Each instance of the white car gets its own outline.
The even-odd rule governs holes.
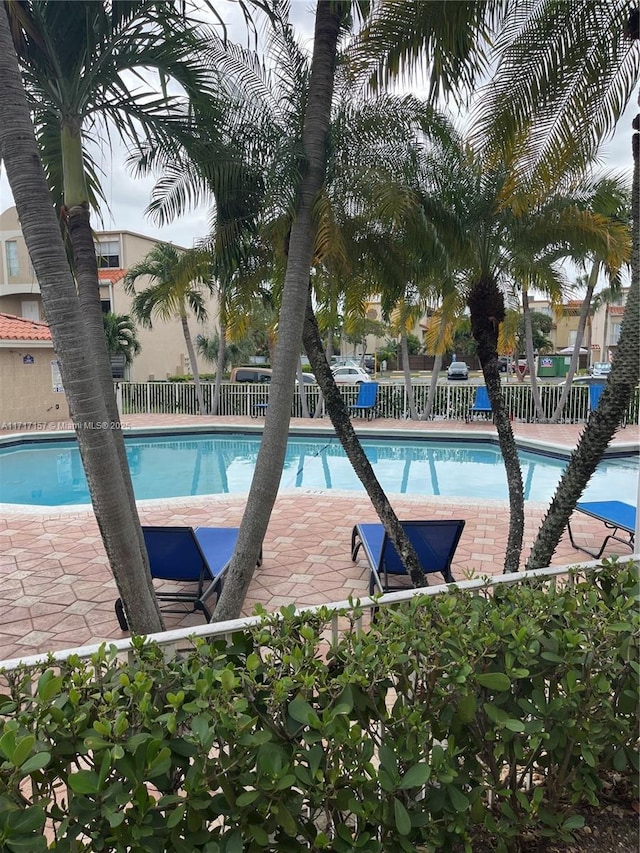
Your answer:
[[[346,365],[340,365],[332,368],[332,373],[337,384],[346,384],[357,385],[366,382],[372,382],[371,378],[367,371],[358,366]]]

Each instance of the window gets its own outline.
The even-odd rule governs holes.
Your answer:
[[[621,331],[621,323],[612,323],[610,329],[609,340],[608,345],[618,345]]]
[[[26,319],[30,320],[39,321],[40,319],[39,303],[35,300],[23,300],[21,303],[21,316]]]
[[[19,272],[18,248],[16,240],[8,240],[5,244],[8,277],[17,277]]]
[[[96,243],[96,254],[99,268],[111,268],[116,269],[120,268],[120,245],[117,239],[112,241],[100,241]]]
[[[110,299],[106,299],[101,300],[101,309],[103,314],[105,314],[111,312],[111,304]]]

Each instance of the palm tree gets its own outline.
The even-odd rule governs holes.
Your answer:
[[[140,634],[163,630],[163,623],[153,591],[146,552],[140,545],[138,516],[132,516],[121,466],[112,430],[91,429],[89,425],[108,422],[109,416],[103,397],[95,392],[99,376],[94,368],[89,339],[43,169],[40,160],[27,100],[20,76],[6,14],[0,9],[0,108],[3,118],[0,124],[0,154],[5,165],[32,263],[36,272],[74,424],[94,510],[117,586],[131,620],[131,628]]]
[[[84,143],[98,128],[98,138],[108,138],[113,129],[123,139],[139,146],[144,138],[156,136],[167,140],[184,131],[186,113],[185,99],[170,94],[167,81],[174,81],[204,109],[204,99],[218,83],[198,61],[196,28],[175,11],[176,4],[141,0],[119,4],[105,0],[84,4],[70,0],[17,2],[6,0],[3,6],[10,19],[11,30],[51,190],[70,243],[82,317],[87,328],[98,382],[107,410],[107,420],[113,424],[112,436],[120,461],[131,519],[138,519],[113,387],[111,367],[105,341],[99,291],[97,263],[90,220],[90,209],[102,195],[98,179],[99,172]],[[146,553],[142,533],[137,524],[136,536],[141,553]],[[157,89],[150,80],[151,69],[156,70],[161,84]]]
[[[211,279],[211,262],[209,257],[198,249],[182,251],[170,243],[158,243],[140,262],[130,267],[124,279],[124,291],[134,296],[131,310],[134,316],[147,328],[152,328],[152,320],[156,317],[166,322],[176,318],[180,321],[194,380],[200,415],[207,414],[202,391],[195,351],[188,324],[189,311],[201,322],[207,321],[207,312],[204,296],[213,294],[215,287]],[[152,282],[136,294],[135,281],[143,276],[149,277]]]
[[[502,394],[497,358],[499,330],[506,317],[504,296],[519,283],[557,284],[559,274],[555,264],[559,257],[575,255],[583,245],[597,245],[605,252],[607,243],[614,244],[616,236],[601,221],[578,208],[572,197],[544,192],[544,184],[536,179],[530,182],[513,172],[512,164],[488,161],[471,150],[462,148],[457,153],[452,149],[432,176],[432,204],[438,203],[460,222],[460,233],[452,248],[451,266],[458,268],[458,283],[464,290],[470,311],[471,327],[493,411],[509,487],[511,516],[504,571],[517,571],[519,567],[524,516],[524,502],[520,466],[514,437]],[[617,234],[617,246],[624,241],[624,234]]]
[[[141,352],[141,346],[137,337],[137,330],[135,324],[129,315],[118,315],[112,312],[106,312],[103,316],[104,329],[108,352],[111,358],[118,357],[123,358],[126,365],[131,365],[135,356]]]
[[[517,173],[539,174],[548,186],[556,176],[591,162],[603,137],[613,129],[638,81],[640,67],[640,52],[623,35],[638,40],[638,11],[623,0],[602,3],[597,0],[547,0],[533,8],[530,3],[487,4],[486,15],[493,14],[493,23],[505,11],[511,14],[501,22],[499,70],[479,99],[481,110],[473,125],[490,153],[515,164]],[[428,56],[433,42],[433,16],[444,13],[437,3],[406,4],[393,0],[381,5],[371,25],[364,29],[360,47],[363,66],[380,82],[398,74]],[[482,349],[485,357],[492,361],[494,332],[502,317],[501,300],[490,300],[491,282],[483,282],[473,303],[481,311],[483,302],[492,306],[488,325],[476,322],[475,331],[484,338]],[[556,537],[551,549],[556,547],[568,518],[566,502],[562,512],[554,513],[553,534],[549,536],[551,522],[540,531],[547,541]],[[627,388],[627,403],[633,390],[622,377],[638,370],[638,357],[633,363],[622,365],[619,392]],[[448,4],[454,8],[447,17],[450,24],[476,4]],[[498,376],[484,374],[493,407]],[[437,87],[442,58],[430,65],[432,87]],[[614,406],[607,420],[611,436],[618,423],[614,418],[625,409]],[[515,553],[510,533],[506,562],[512,564]],[[457,22],[457,31],[464,39],[469,32]],[[633,357],[633,348],[622,347],[622,353]],[[498,433],[509,440],[498,419]],[[601,400],[600,409],[612,398],[608,395]],[[595,468],[598,459],[592,455],[590,464]],[[633,334],[631,325],[626,323],[627,334]],[[592,427],[590,421],[583,439]]]
[[[227,579],[214,614],[215,620],[224,620],[238,615],[253,573],[275,499],[285,456],[295,377],[301,347],[303,327],[309,292],[309,279],[316,237],[314,205],[325,178],[326,148],[333,91],[334,72],[340,28],[347,8],[340,2],[325,2],[319,1],[316,11],[314,42],[302,139],[306,168],[298,186],[296,212],[292,223],[280,315],[279,332],[270,390],[270,400],[261,444],[234,555],[227,573]]]
[[[428,420],[431,416],[435,399],[438,376],[442,366],[443,354],[452,349],[455,323],[462,315],[465,306],[461,291],[457,288],[452,280],[444,280],[444,290],[439,307],[433,311],[428,324],[425,343],[426,351],[435,356],[430,385],[424,409],[420,419]]]
[[[601,3],[590,0],[571,0],[561,3],[545,0],[530,19],[525,19],[517,4],[511,26],[504,28],[503,51],[491,89],[482,95],[483,117],[476,123],[479,131],[495,149],[516,140],[518,156],[528,169],[538,165],[552,174],[569,155],[574,162],[589,163],[602,140],[613,131],[640,79],[639,10],[625,0]],[[633,168],[631,285],[618,345],[609,378],[596,412],[592,413],[578,445],[561,480],[527,562],[530,568],[547,565],[566,527],[570,515],[613,434],[618,427],[640,377],[638,342],[640,271],[638,214],[640,203],[637,131],[632,140]],[[633,122],[634,131],[640,130],[640,118],[637,114]]]
[[[579,353],[595,288],[602,270],[606,273],[615,288],[621,266],[629,261],[631,244],[628,222],[629,195],[623,182],[619,179],[605,177],[586,187],[585,197],[582,202],[590,212],[601,219],[603,224],[608,223],[611,238],[606,244],[595,251],[588,252],[584,260],[592,264],[586,283],[586,291],[580,312],[574,350],[562,393],[554,411],[549,418],[550,423],[557,422],[562,414],[578,364]]]
[[[334,283],[354,259],[347,259],[347,245],[357,245],[349,229],[357,217],[345,220],[344,211],[352,208],[353,190],[345,176],[344,161],[349,161],[352,171],[357,165],[359,190],[372,184],[369,158],[356,155],[354,144],[366,140],[371,147],[378,171],[382,168],[381,151],[375,152],[378,126],[384,121],[391,155],[398,160],[398,147],[392,144],[395,127],[391,118],[397,114],[408,128],[433,117],[433,110],[417,105],[414,99],[385,100],[381,109],[367,104],[359,113],[354,110],[350,100],[343,96],[342,102],[344,106],[332,128],[342,139],[332,139],[332,150],[336,152],[332,163],[331,178],[317,204],[318,224],[314,249],[314,267],[321,269],[321,274],[312,276],[314,281]],[[384,493],[379,487],[373,492],[366,486],[376,478],[353,430],[345,406],[328,369],[321,342],[315,339],[316,327],[311,323],[305,341],[313,350],[313,355],[307,350],[313,368],[327,402],[327,409],[332,420],[353,464],[364,483],[383,522],[390,527],[390,536],[396,545],[412,564],[410,568],[417,579],[425,580],[417,559]],[[288,208],[291,188],[296,186],[298,166],[295,158],[290,172],[291,186],[282,183],[283,164],[277,159],[275,180],[265,183],[265,200],[262,206],[264,220],[259,240],[267,240],[275,249],[272,258],[266,258],[264,277],[274,281],[274,299],[281,288],[280,277],[287,264],[287,249],[290,239],[291,213]],[[297,47],[291,40],[285,26],[280,47],[295,54],[293,81],[300,79],[298,86],[292,85],[289,93],[277,99],[276,119],[285,104],[295,119],[300,113],[301,94],[306,88],[306,65]],[[171,209],[184,200],[183,171],[172,166],[173,183],[163,185],[165,191],[169,189],[166,209]],[[354,278],[349,277],[349,297],[353,306],[360,309],[370,283],[361,278],[359,291],[354,290]],[[293,134],[286,122],[283,130],[272,133],[276,141],[285,140],[289,146],[297,131],[294,124]],[[214,191],[218,181],[204,174],[206,182]],[[328,395],[324,383],[333,385],[332,393]],[[350,321],[356,321],[355,313],[346,312]],[[253,87],[257,88],[260,81],[251,80]],[[323,361],[325,366],[319,366],[315,359]],[[373,246],[380,240],[370,238]],[[342,175],[341,181],[336,180],[336,174]],[[255,276],[255,268],[248,265]],[[325,298],[321,290],[318,298]],[[299,391],[305,390],[300,382]]]

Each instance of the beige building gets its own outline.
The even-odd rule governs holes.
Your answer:
[[[53,347],[50,331],[47,324],[0,312],[0,430],[22,429],[39,424],[45,425],[69,420],[69,412]]]
[[[0,311],[35,321],[45,320],[39,286],[28,254],[15,207],[0,213],[1,264],[0,269]],[[98,258],[102,309],[121,315],[129,314],[132,300],[124,291],[123,282],[127,269],[142,260],[158,241],[130,231],[107,231],[96,233],[96,251]],[[163,380],[174,374],[188,374],[191,370],[181,325],[178,318],[169,322],[155,321],[151,330],[138,326],[138,339],[142,348],[126,376],[133,381]],[[208,300],[208,313],[207,330],[217,325],[217,299],[213,297]],[[192,339],[206,330],[191,316],[189,323]],[[136,290],[141,290],[151,282],[141,277],[136,283]],[[199,365],[206,372],[211,369],[208,365]]]

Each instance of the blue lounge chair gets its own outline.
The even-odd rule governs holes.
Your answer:
[[[446,583],[454,582],[450,566],[465,524],[464,520],[432,520],[428,521],[403,521],[401,524],[415,549],[421,565],[425,573],[441,572]],[[408,585],[390,585],[389,575],[411,580],[394,546],[388,537],[383,525],[378,523],[356,524],[352,530],[351,547],[352,560],[355,562],[361,547],[370,566],[369,595],[373,594],[375,588],[384,593],[394,589],[406,589]]]
[[[571,543],[573,547],[584,552],[597,559],[601,557],[609,540],[614,540],[628,546],[633,552],[637,509],[631,505],[617,500],[609,501],[581,502],[577,503],[576,510],[602,522],[612,533],[607,534],[600,548],[596,550],[575,543],[570,524],[568,522],[568,531]],[[620,531],[629,535],[627,536],[619,535]]]
[[[373,382],[361,383],[358,390],[358,396],[355,404],[349,406],[349,409],[352,414],[360,414],[369,418],[375,416],[376,410],[377,395],[378,389],[378,382]]]
[[[202,611],[207,622],[211,619],[211,611],[205,602],[214,591],[220,593],[225,573],[233,555],[238,535],[238,528],[143,526],[142,530],[148,554],[152,579],[196,584],[192,591],[157,591],[156,596],[160,602],[171,602],[181,604],[178,608],[162,607],[163,612],[185,613],[185,605],[191,605],[187,612]],[[114,606],[121,630],[128,630],[128,625],[122,601],[118,599]],[[262,561],[262,549],[258,561],[259,566]]]
[[[474,415],[481,414],[493,417],[493,411],[489,400],[486,386],[479,386],[476,391],[475,401],[469,410],[469,415],[468,420],[471,420]]]
[[[597,408],[601,396],[605,386],[603,382],[600,384],[590,384],[588,388],[589,396],[589,412],[593,411]]]

